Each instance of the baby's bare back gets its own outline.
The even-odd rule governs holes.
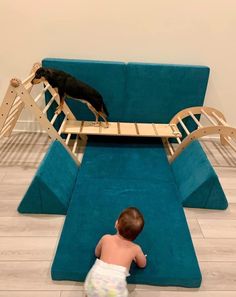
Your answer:
[[[130,266],[132,262],[137,256],[141,249],[138,245],[130,241],[123,238],[117,234],[115,235],[106,235],[102,238],[101,247],[101,254],[100,259],[105,262],[111,264],[123,266],[127,268],[129,270]]]

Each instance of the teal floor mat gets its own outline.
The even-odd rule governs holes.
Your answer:
[[[90,138],[86,150],[82,165],[79,171],[75,188],[69,208],[56,254],[52,267],[52,279],[57,280],[67,280],[84,281],[87,273],[95,260],[94,249],[99,239],[103,234],[115,232],[114,224],[121,210],[129,206],[138,207],[144,215],[145,221],[145,226],[141,235],[135,241],[140,244],[147,255],[148,263],[146,269],[139,269],[133,264],[130,271],[131,276],[127,278],[128,283],[134,283],[167,286],[199,287],[201,283],[201,275],[187,224],[173,176],[162,145],[157,140],[143,139],[132,140],[117,138],[98,138]]]

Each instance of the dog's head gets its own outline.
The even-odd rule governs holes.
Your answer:
[[[34,86],[34,84],[38,84],[43,81],[48,80],[48,79],[50,75],[50,71],[48,69],[41,67],[35,72],[35,75],[31,82]]]

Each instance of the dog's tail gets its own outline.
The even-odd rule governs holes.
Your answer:
[[[104,111],[107,116],[108,117],[109,117],[109,113],[107,109],[105,104],[104,103],[103,101],[102,105],[103,113]]]

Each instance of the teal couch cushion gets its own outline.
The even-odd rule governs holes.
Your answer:
[[[180,194],[179,196],[184,207],[206,208],[209,209],[226,209],[228,205],[225,195],[218,178],[214,170],[200,144],[199,141],[196,140],[189,145],[173,162],[171,165]]]
[[[120,211],[129,206],[139,207],[145,218],[145,226],[137,241],[142,247],[148,258],[148,266],[144,269],[138,269],[134,264],[131,269],[131,275],[128,279],[129,283],[149,284],[151,285],[199,287],[201,282],[201,275],[187,224],[173,176],[162,145],[157,139],[152,140],[148,139],[108,138],[103,139],[97,138],[90,138],[85,153],[81,168],[79,172],[61,237],[51,271],[53,280],[69,280],[84,281],[87,273],[95,260],[94,249],[99,239],[103,234],[115,232],[114,225]]]
[[[34,177],[17,210],[21,213],[53,214],[66,214],[70,201],[76,180],[78,171],[78,166],[59,141],[54,141],[49,148]]]
[[[137,63],[128,63],[127,68],[127,72],[126,105],[124,110],[125,114],[125,120],[135,122],[150,122],[168,123],[175,114],[186,107],[203,105],[208,80],[209,72],[209,68],[204,66],[178,65],[159,64]]]

